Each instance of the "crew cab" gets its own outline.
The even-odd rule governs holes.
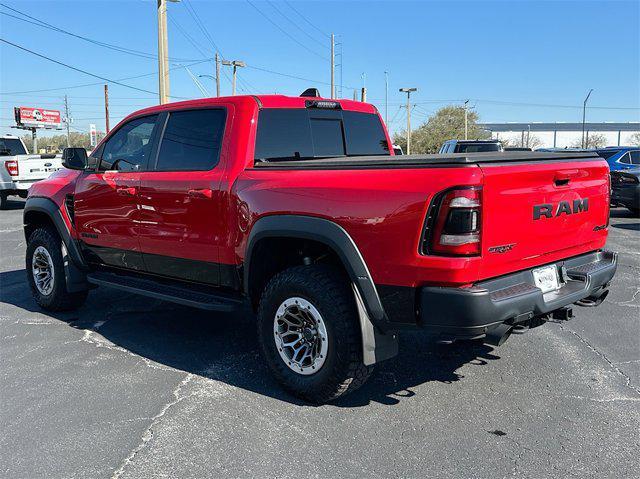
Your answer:
[[[13,195],[26,198],[30,187],[36,182],[45,179],[52,173],[62,168],[61,155],[29,155],[21,138],[11,135],[1,135],[0,140],[0,209],[5,209],[8,196]]]
[[[573,305],[598,306],[606,296],[617,265],[616,254],[605,250],[610,197],[607,163],[594,153],[502,152],[395,156],[379,113],[373,105],[350,100],[264,95],[201,99],[150,107],[127,116],[88,157],[83,149],[66,149],[63,156],[66,168],[32,187],[24,211],[24,229],[27,240],[26,268],[33,297],[47,311],[79,308],[93,287],[110,287],[212,311],[230,311],[250,305],[255,312],[262,358],[279,382],[291,393],[317,404],[332,400],[362,385],[375,364],[398,354],[398,331],[428,329],[444,342],[477,338],[499,346],[513,330],[539,326],[549,319],[569,320]]]

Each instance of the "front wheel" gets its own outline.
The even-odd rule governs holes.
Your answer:
[[[373,368],[363,365],[360,329],[355,303],[348,279],[334,269],[319,265],[293,267],[278,274],[269,282],[261,297],[258,314],[258,331],[262,353],[269,367],[282,386],[292,394],[313,403],[325,403],[356,389],[366,381]]]
[[[43,308],[50,311],[63,311],[76,309],[84,303],[88,292],[84,291],[71,293],[67,291],[62,253],[62,241],[56,232],[50,228],[44,227],[33,231],[29,237],[26,256],[26,270],[32,295],[37,303]]]

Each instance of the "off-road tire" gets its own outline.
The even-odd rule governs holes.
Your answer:
[[[295,266],[272,277],[261,295],[258,313],[258,333],[261,350],[268,366],[279,383],[290,393],[309,402],[319,404],[328,402],[353,391],[365,383],[374,368],[363,365],[362,359],[362,346],[360,329],[355,301],[348,278],[335,269],[323,265]],[[308,375],[298,374],[287,366],[278,352],[274,336],[274,318],[280,304],[291,297],[300,297],[310,302],[321,314],[325,324],[329,341],[326,360],[318,372]]]
[[[26,269],[27,277],[31,292],[33,297],[40,307],[49,311],[68,311],[77,309],[84,303],[88,295],[88,291],[75,292],[68,292],[66,286],[65,273],[62,252],[62,244],[61,239],[56,231],[49,227],[42,227],[34,230],[31,234],[28,241],[26,256]],[[53,289],[49,294],[45,295],[40,292],[35,284],[32,269],[32,259],[34,252],[39,246],[45,247],[51,258],[53,263]]]

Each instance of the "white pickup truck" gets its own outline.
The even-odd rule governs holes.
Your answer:
[[[37,155],[29,154],[22,140],[18,137],[11,135],[0,135],[0,209],[5,209],[8,196],[12,194],[26,199],[30,186],[38,181],[45,179],[54,172],[62,168],[61,155]]]

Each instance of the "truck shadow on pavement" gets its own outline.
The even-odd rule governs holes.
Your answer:
[[[271,376],[260,358],[253,315],[250,311],[232,314],[211,313],[102,287],[91,292],[86,304],[76,312],[48,313],[40,309],[32,298],[27,283],[25,269],[0,273],[0,301],[24,310],[14,313],[18,318],[25,318],[25,311],[66,323],[70,327],[88,332],[101,347],[121,348],[161,365],[197,375],[300,406],[306,404],[283,391]],[[465,364],[485,365],[488,361],[499,359],[491,347],[474,342],[439,345],[427,334],[419,332],[400,335],[400,354],[396,358],[379,364],[367,383],[352,394],[333,403],[337,407],[359,407],[375,402],[391,406],[417,394],[412,389],[427,382],[452,383],[464,378],[456,371]],[[4,305],[2,316],[8,313]],[[85,347],[87,341],[77,343]],[[27,319],[33,319],[33,315],[27,314]]]

